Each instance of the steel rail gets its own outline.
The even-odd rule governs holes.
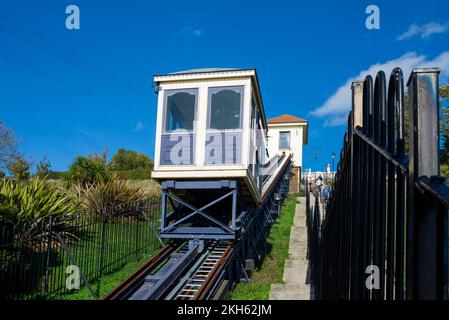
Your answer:
[[[176,242],[168,243],[164,248],[162,248],[159,252],[153,256],[141,267],[107,295],[103,300],[121,300],[129,295],[137,286],[143,282],[145,277],[156,267],[163,261],[171,255],[179,246]]]
[[[234,243],[231,241],[227,247],[225,252],[219,261],[206,279],[204,284],[200,288],[193,299],[194,300],[202,300],[209,291],[213,286],[218,278],[227,262],[232,256],[234,247]]]

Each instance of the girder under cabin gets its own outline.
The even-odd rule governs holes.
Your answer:
[[[158,97],[158,103],[154,170],[151,177],[161,182],[163,194],[162,201],[163,210],[161,225],[161,237],[170,238],[209,238],[230,239],[235,237],[239,217],[243,217],[245,212],[260,205],[262,197],[263,165],[269,158],[266,146],[267,125],[256,70],[252,69],[200,69],[155,76],[154,80]]]

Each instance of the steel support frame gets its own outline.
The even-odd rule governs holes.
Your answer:
[[[240,228],[237,224],[237,220],[241,217],[237,216],[238,186],[237,181],[231,180],[212,180],[210,181],[164,181],[162,184],[162,203],[161,226],[160,238],[178,238],[193,239],[197,238],[206,239],[219,239],[223,240],[235,239]],[[194,190],[192,189],[217,190],[226,190],[225,194],[221,195],[200,208],[197,208],[169,191],[171,190]],[[232,198],[231,213],[231,225],[230,227],[203,211],[228,198]],[[168,212],[167,203],[167,199],[174,207],[174,203],[178,203],[182,206],[191,210],[191,212],[170,224],[170,219],[175,210]],[[181,227],[181,224],[192,222],[199,216],[203,217],[216,227],[203,228],[191,227]]]

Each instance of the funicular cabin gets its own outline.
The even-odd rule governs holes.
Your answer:
[[[267,137],[267,125],[256,69],[200,69],[155,76],[154,81],[157,86],[158,102],[154,170],[151,177],[160,181],[163,189],[161,229],[161,236],[169,238],[213,238],[232,239],[246,215],[262,202],[264,191],[264,181],[269,180],[266,173],[273,171],[272,166],[281,162],[277,157],[275,161],[270,161],[266,145]]]

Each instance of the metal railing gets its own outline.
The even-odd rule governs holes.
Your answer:
[[[369,300],[448,299],[448,225],[449,187],[439,175],[439,104],[438,81],[439,70],[431,68],[413,70],[408,83],[408,109],[404,101],[405,97],[402,71],[396,67],[389,78],[388,87],[384,72],[377,73],[375,80],[369,75],[362,81],[354,82],[352,86],[353,106],[348,118],[348,126],[325,218],[321,227],[313,224],[319,221],[319,207],[317,201],[313,209],[308,199],[309,258],[312,268],[311,281],[315,290],[315,296],[320,299],[364,299]],[[408,118],[408,132],[405,124]]]
[[[44,298],[52,294],[62,294],[75,292],[78,285],[72,282],[74,271],[79,270],[79,286],[86,285],[94,297],[98,296],[89,283],[109,273],[119,269],[129,262],[139,260],[147,254],[156,251],[161,245],[158,231],[160,216],[160,198],[156,198],[131,203],[118,207],[109,207],[104,209],[102,214],[96,213],[89,214],[82,213],[67,217],[49,217],[40,221],[31,234],[27,233],[27,227],[7,226],[0,226],[0,299],[27,299]],[[73,285],[66,285],[69,281]]]

